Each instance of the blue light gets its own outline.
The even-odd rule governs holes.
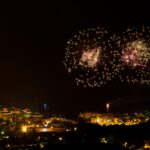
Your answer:
[[[47,104],[44,104],[44,109],[47,109]]]

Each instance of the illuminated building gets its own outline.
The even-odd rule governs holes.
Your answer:
[[[149,120],[146,116],[140,114],[138,115],[134,115],[134,117],[132,117],[129,115],[120,115],[106,114],[90,113],[83,113],[78,116],[84,120],[89,123],[98,124],[103,126],[104,125],[108,126],[109,125],[133,125],[145,122]]]

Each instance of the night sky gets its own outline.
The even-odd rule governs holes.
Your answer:
[[[92,89],[85,89],[81,87],[76,87],[73,79],[67,73],[62,63],[63,59],[67,40],[75,33],[79,30],[86,28],[101,26],[106,28],[111,33],[119,32],[129,26],[150,25],[150,12],[149,5],[145,3],[135,1],[131,3],[130,1],[113,2],[106,1],[97,3],[93,1],[89,2],[85,1],[83,2],[71,1],[59,1],[55,0],[54,2],[42,1],[38,1],[34,3],[30,1],[12,1],[8,4],[1,5],[0,36],[0,102],[7,104],[13,103],[19,105],[25,106],[34,105],[35,101],[42,103],[48,103],[50,110],[58,112],[68,112],[91,111],[103,111],[105,107],[105,103],[111,100],[113,108],[119,111],[121,106],[126,106],[128,110],[136,109],[132,106],[138,107],[150,106],[149,102],[150,98],[149,87],[145,86],[136,87],[138,86],[118,85],[114,84],[100,88]]]

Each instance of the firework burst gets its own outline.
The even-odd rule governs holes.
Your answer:
[[[150,79],[149,81],[150,73],[150,31],[149,27],[143,27],[139,29],[137,28],[129,29],[125,32],[119,37],[115,38],[117,39],[116,41],[120,55],[120,66],[123,71],[121,73],[120,78],[122,82],[126,81],[130,83],[131,83],[150,84]]]
[[[116,62],[116,57],[118,57],[118,52],[113,50],[111,43],[111,40],[108,40],[109,38],[107,31],[103,29],[98,27],[99,28],[91,28],[86,30],[80,31],[75,35],[67,42],[67,46],[66,48],[64,64],[69,73],[71,73],[74,77],[77,85],[82,85],[85,87],[99,87],[104,84],[105,84],[113,78],[118,72],[118,67],[115,62]]]

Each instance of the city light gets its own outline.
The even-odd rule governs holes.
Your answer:
[[[61,137],[59,137],[58,140],[61,141],[64,139]]]
[[[2,136],[5,132],[3,131],[1,131]]]
[[[43,132],[47,132],[47,128],[43,128],[42,130]]]
[[[27,126],[22,126],[21,131],[24,133],[28,132],[27,131]]]
[[[109,113],[110,104],[108,102],[106,105],[107,113]]]
[[[74,131],[77,131],[77,127],[74,127]]]

